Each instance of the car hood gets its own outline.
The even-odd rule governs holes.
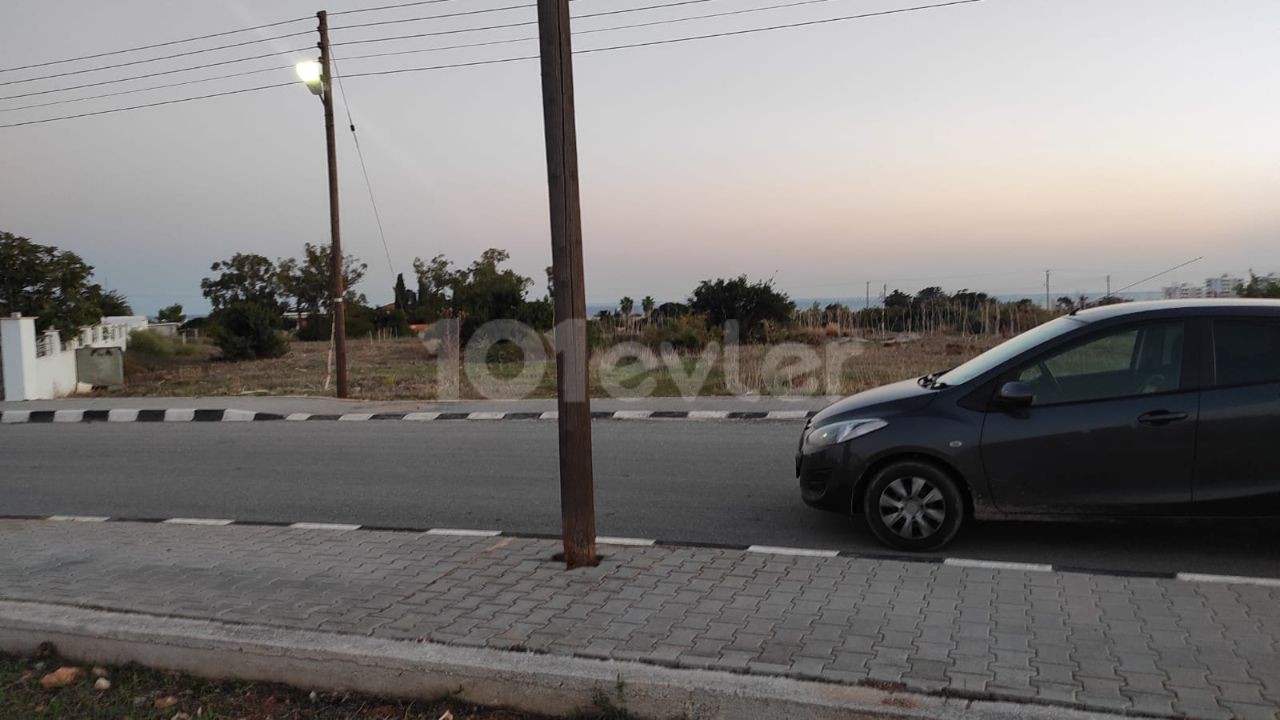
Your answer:
[[[814,427],[838,420],[847,419],[857,416],[869,416],[890,415],[921,408],[928,404],[938,394],[938,390],[920,386],[915,378],[879,387],[844,398],[828,406],[816,414],[812,421]]]

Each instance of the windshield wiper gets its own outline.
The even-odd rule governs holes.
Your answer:
[[[950,370],[939,371],[925,375],[917,379],[917,383],[922,387],[932,389],[939,389],[949,386],[944,382],[939,382],[939,378],[949,371]]]

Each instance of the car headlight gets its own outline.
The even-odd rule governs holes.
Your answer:
[[[810,449],[828,446],[848,441],[886,427],[888,422],[879,418],[863,418],[833,423],[811,430],[805,438],[804,446]]]

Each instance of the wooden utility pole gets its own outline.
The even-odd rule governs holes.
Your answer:
[[[343,255],[341,243],[338,181],[331,67],[327,18],[327,11],[318,11],[320,61],[322,68],[322,92],[321,97],[324,108],[328,171],[329,199],[331,238],[331,264],[332,282],[330,306],[333,315],[334,349],[336,369],[336,393],[339,398],[348,398],[347,350],[346,346],[343,265]]]
[[[554,301],[560,474],[564,560],[569,569],[597,564],[592,462],[591,419],[588,379],[585,296],[570,29],[569,0],[537,0],[549,193]]]

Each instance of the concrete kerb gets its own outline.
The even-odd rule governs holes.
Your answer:
[[[63,410],[0,410],[0,424],[83,423],[107,422],[116,423],[144,422],[179,423],[205,422],[318,421],[358,422],[406,421],[411,422],[436,421],[545,421],[558,419],[555,411],[533,412],[506,412],[484,411],[458,412],[332,413],[278,413],[221,408],[196,409],[192,408],[140,409],[113,409]],[[796,421],[814,417],[816,410],[770,410],[748,411],[702,410],[616,410],[592,412],[592,420],[620,420],[753,421]]]
[[[133,663],[211,678],[283,683],[307,689],[346,690],[382,697],[433,698],[449,695],[472,703],[561,716],[592,708],[592,698],[602,692],[640,718],[844,720],[855,718],[953,718],[1050,720],[1118,717],[1055,707],[918,695],[870,688],[700,670],[682,670],[632,663],[376,639],[365,637],[107,611],[59,605],[0,601],[0,650],[29,655],[45,642],[53,643],[61,655],[75,661],[116,664]]]

